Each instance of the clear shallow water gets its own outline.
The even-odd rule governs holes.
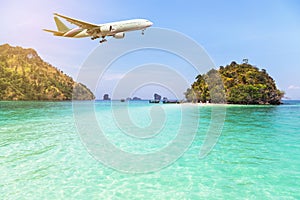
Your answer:
[[[198,158],[200,149],[210,122],[211,107],[200,107],[200,126],[192,145],[181,158],[168,167],[156,172],[144,174],[134,174],[122,173],[107,167],[97,161],[87,152],[78,135],[73,115],[71,102],[0,102],[0,199],[171,199],[300,199],[299,191],[300,187],[300,101],[288,101],[282,106],[226,106],[226,117],[221,137],[212,152],[202,160]],[[179,120],[178,109],[179,105],[162,105],[168,118],[163,136],[157,135],[158,139],[145,143],[140,143],[133,140],[124,140],[124,136],[115,128],[113,119],[109,117],[110,105],[106,102],[96,102],[95,107],[97,118],[108,131],[107,136],[111,142],[127,151],[149,152],[164,147],[165,143],[174,138],[174,131],[178,126]],[[151,118],[148,112],[152,105],[142,102],[138,102],[130,105],[131,118],[139,127],[144,127],[151,123]],[[197,117],[193,111],[196,107],[191,105],[191,118]],[[125,104],[120,104],[118,109],[123,109]]]

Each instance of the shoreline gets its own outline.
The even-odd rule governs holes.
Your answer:
[[[282,104],[239,104],[219,103],[198,103],[186,102],[172,103],[166,104],[160,103],[162,102],[155,104],[161,105],[161,104],[165,105],[169,105],[169,104],[173,105],[174,104],[181,105],[200,106],[272,106],[287,105],[291,104],[288,102],[295,102],[300,101],[300,100],[284,100],[280,103]],[[2,102],[35,102],[33,103],[51,102],[55,103],[56,102],[92,102],[90,101],[99,102],[118,102],[122,103],[131,102],[147,102],[150,100],[132,100],[123,102],[118,99],[119,100],[97,100],[93,99],[95,100],[0,100],[0,104]]]

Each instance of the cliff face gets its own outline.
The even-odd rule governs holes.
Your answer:
[[[191,88],[187,89],[185,94],[188,101],[200,102],[199,101],[205,102],[210,101],[216,103],[246,104],[271,104],[276,105],[281,103],[281,98],[283,97],[284,93],[278,90],[274,80],[264,69],[260,70],[258,68],[246,63],[238,64],[233,62],[225,67],[221,66],[218,70],[212,70],[205,74],[196,76],[196,81],[192,84]]]
[[[35,50],[31,49],[24,49],[20,47],[13,47],[7,44],[3,45],[0,45],[0,100],[73,100],[90,100],[96,98],[87,87],[80,83],[76,83],[72,78],[64,74],[60,70],[45,62],[40,58]],[[73,87],[74,89],[74,96],[73,93]]]

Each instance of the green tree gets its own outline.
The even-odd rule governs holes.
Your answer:
[[[0,100],[71,100],[73,93],[73,87],[82,88],[80,95],[82,95],[81,100],[90,99],[94,99],[95,97],[90,90],[81,84],[76,83],[72,78],[62,73],[58,69],[43,61],[33,49],[24,49],[20,47],[13,47],[7,44],[3,45],[0,45]],[[78,93],[76,97],[79,98]]]
[[[208,73],[196,76],[196,81],[192,84],[191,88],[188,89],[185,94],[188,101],[191,100],[190,96],[193,96],[194,98],[193,101],[210,101],[216,103],[223,103],[225,102],[235,104],[280,104],[283,96],[285,93],[277,89],[275,82],[272,77],[269,76],[265,69],[259,70],[258,68],[247,63],[239,64],[233,61],[231,64],[225,67],[221,66],[218,70],[211,69]],[[191,93],[195,94],[194,96]]]

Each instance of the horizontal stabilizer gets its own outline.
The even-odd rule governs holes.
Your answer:
[[[54,36],[63,36],[64,32],[54,31],[55,30],[42,29],[47,32],[53,33]]]

